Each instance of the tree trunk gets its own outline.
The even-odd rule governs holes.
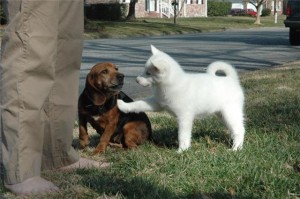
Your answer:
[[[135,6],[137,2],[137,0],[131,0],[129,5],[129,9],[128,14],[126,18],[127,21],[135,20],[136,19],[135,12]]]
[[[174,2],[174,7],[173,5],[174,9],[173,7],[174,13],[174,24],[176,24],[177,15],[177,11],[176,7],[177,9],[176,2],[175,0]]]
[[[260,4],[257,8],[256,21],[253,23],[256,24],[260,25],[261,24],[260,17],[261,10],[262,6]]]

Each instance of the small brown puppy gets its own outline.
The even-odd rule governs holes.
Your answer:
[[[111,63],[97,63],[91,70],[87,76],[85,88],[79,97],[78,105],[79,127],[79,139],[81,148],[84,148],[89,145],[89,136],[87,130],[87,123],[90,123],[93,128],[100,134],[100,141],[93,153],[100,153],[104,152],[110,143],[120,145],[126,148],[134,148],[146,141],[150,139],[152,133],[150,121],[145,113],[124,113],[120,112],[117,106],[117,99],[122,99],[128,102],[134,101],[121,91],[123,85],[124,75],[120,73],[115,65]]]

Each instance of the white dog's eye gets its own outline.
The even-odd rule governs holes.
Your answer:
[[[148,76],[150,76],[152,74],[148,71],[147,70],[145,74]]]

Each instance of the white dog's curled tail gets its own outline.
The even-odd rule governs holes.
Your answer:
[[[238,75],[236,71],[232,65],[228,63],[221,61],[215,61],[209,65],[207,69],[207,73],[211,75],[216,75],[216,72],[219,71],[223,71],[227,77],[230,77],[237,80],[239,79]]]

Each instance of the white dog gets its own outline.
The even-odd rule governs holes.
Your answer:
[[[179,146],[178,153],[188,149],[191,144],[191,136],[193,121],[196,116],[203,116],[217,112],[221,113],[225,122],[231,133],[231,137],[233,140],[232,150],[242,149],[245,131],[244,124],[243,110],[244,102],[244,96],[243,91],[239,83],[239,79],[237,73],[233,67],[227,63],[218,61],[209,65],[207,69],[207,73],[193,74],[185,73],[179,64],[168,55],[151,45],[152,56],[148,60],[145,65],[145,70],[142,76],[137,77],[137,82],[143,86],[151,86],[153,89],[153,96],[143,100],[127,103],[118,99],[118,106],[121,111],[126,113],[131,112],[137,112],[158,111],[165,110],[176,117],[179,127],[178,137],[179,141]],[[216,71],[223,71],[226,76],[217,76]]]

